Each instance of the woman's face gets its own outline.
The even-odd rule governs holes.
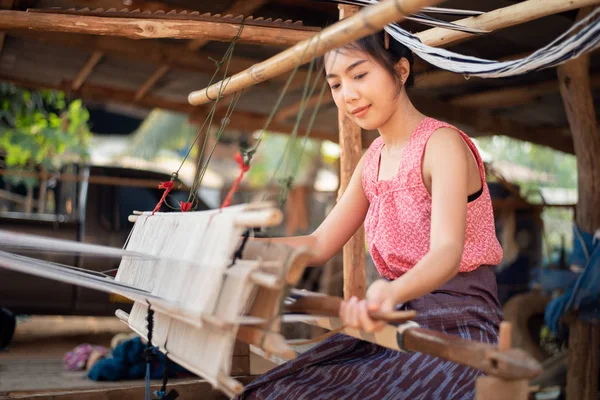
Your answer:
[[[364,130],[374,130],[386,123],[397,109],[398,96],[398,84],[395,78],[385,68],[375,61],[367,54],[358,50],[341,49],[343,50],[328,53],[325,57],[325,63],[326,77],[336,106]]]

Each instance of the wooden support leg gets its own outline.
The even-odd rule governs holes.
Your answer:
[[[566,392],[567,400],[596,400],[598,395],[598,383],[599,375],[598,366],[600,363],[600,326],[589,324],[580,320],[576,320],[570,326],[567,379],[567,387]]]
[[[476,379],[476,400],[528,400],[529,390],[527,380],[521,380],[509,381],[491,376],[483,376]]]
[[[343,270],[344,298],[348,299],[355,296],[362,300],[366,295],[366,271],[365,234],[364,229],[362,226],[343,248]],[[339,141],[341,149],[340,160],[340,185],[338,199],[343,194],[362,155],[362,142],[361,128],[353,122],[340,111],[338,115],[339,127]],[[355,6],[339,5],[340,12],[339,15],[340,19],[346,18],[357,12],[359,8]]]
[[[507,380],[492,376],[483,376],[476,379],[476,400],[527,400],[529,395],[528,381],[526,379],[518,380]],[[500,351],[508,351],[511,347],[511,332],[512,328],[510,323],[506,322],[502,322],[500,326],[498,349]]]
[[[600,173],[600,163],[597,158],[600,153],[600,135],[598,134],[597,123],[591,90],[589,71],[589,55],[583,55],[576,59],[561,65],[557,68],[560,90],[572,135],[577,162],[578,184],[578,202],[576,212],[576,221],[579,227],[585,231],[592,233],[600,228]],[[599,352],[600,328],[578,321],[570,328],[570,336],[567,379],[567,400],[586,400],[597,399],[600,358]],[[580,9],[578,19],[582,18],[590,12],[590,8]]]

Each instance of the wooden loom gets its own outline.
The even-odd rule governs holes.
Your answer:
[[[116,278],[89,276],[79,271],[69,271],[31,259],[0,252],[0,266],[10,269],[122,295],[135,301],[130,315],[119,310],[117,316],[143,338],[148,339],[148,307],[155,313],[151,343],[177,363],[207,380],[215,387],[231,396],[243,392],[243,385],[231,377],[232,357],[236,339],[256,346],[267,353],[286,359],[295,358],[296,353],[280,333],[281,322],[302,321],[329,329],[342,328],[337,316],[341,299],[314,293],[291,290],[303,273],[310,255],[306,249],[298,249],[268,241],[250,241],[239,251],[242,232],[251,227],[268,227],[281,223],[282,213],[267,203],[231,207],[221,210],[179,213],[142,213],[131,217],[135,222],[125,250],[11,233],[0,232],[0,243],[8,247],[17,243],[29,243],[30,248],[119,256],[122,260]],[[412,310],[371,316],[401,325],[387,325],[382,332],[369,334],[353,329],[341,330],[346,334],[400,351],[419,351],[480,369],[488,374],[491,387],[512,385],[511,399],[526,398],[528,380],[540,373],[540,365],[522,350],[502,348],[464,339],[422,328],[410,321],[416,314]],[[481,398],[486,398],[491,389],[486,387]]]

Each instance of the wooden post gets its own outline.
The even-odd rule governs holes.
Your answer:
[[[353,296],[357,296],[360,299],[365,297],[366,293],[366,269],[365,236],[364,228],[362,225],[344,247],[343,250],[343,274],[344,298],[348,299]],[[339,134],[339,144],[341,149],[340,160],[340,186],[338,194],[338,200],[345,190],[362,155],[362,149],[361,128],[350,120],[341,110],[338,114]],[[355,6],[339,5],[339,15],[340,19],[346,18],[356,13],[360,8]]]
[[[476,381],[476,400],[527,400],[529,394],[528,383],[527,379],[508,380],[499,378],[495,376],[479,376]],[[512,325],[505,321],[500,323],[498,350],[502,352],[506,352],[510,350],[512,345],[511,339]]]
[[[593,233],[600,228],[600,209],[597,205],[600,201],[600,163],[597,159],[600,155],[600,139],[590,86],[589,65],[589,55],[583,55],[576,59],[561,65],[557,68],[560,90],[573,138],[574,148],[577,160],[578,180],[578,202],[576,210],[576,222],[582,230]],[[600,357],[600,328],[579,320],[570,325],[567,382],[567,400],[592,400],[597,398]],[[580,19],[589,13],[591,9],[581,9],[577,18]]]

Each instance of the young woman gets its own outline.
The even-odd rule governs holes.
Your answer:
[[[371,145],[360,161],[342,198],[316,231],[308,236],[276,239],[295,246],[308,245],[315,253],[314,264],[320,264],[333,257],[364,222],[370,254],[382,278],[369,286],[365,300],[351,299],[343,303],[339,314],[345,325],[369,331],[380,329],[383,325],[368,318],[368,310],[415,309],[418,315],[416,320],[421,326],[470,339],[490,343],[496,342],[501,315],[493,266],[501,262],[502,250],[496,237],[490,194],[486,184],[484,166],[475,146],[464,133],[446,123],[424,116],[412,104],[405,89],[414,82],[411,73],[412,55],[406,47],[392,40],[388,49],[384,48],[384,35],[380,32],[327,54],[324,58],[327,80],[337,107],[362,128],[368,130],[377,129],[380,135]],[[340,334],[333,336],[298,358],[271,371],[249,384],[241,399],[469,399],[474,397],[476,370],[420,353],[398,352]]]

